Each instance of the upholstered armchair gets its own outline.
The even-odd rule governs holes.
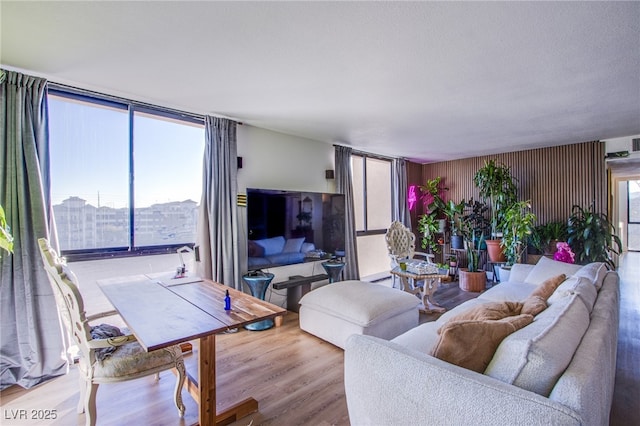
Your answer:
[[[385,238],[389,256],[391,261],[391,269],[397,267],[401,260],[408,260],[416,258],[420,258],[429,263],[433,263],[434,255],[422,252],[415,252],[415,242],[416,238],[411,230],[398,221],[393,221],[387,231]],[[395,274],[394,276],[394,288],[395,286]]]
[[[174,401],[180,416],[184,415],[185,407],[182,400],[181,393],[186,374],[180,346],[174,346],[150,352],[144,350],[133,335],[129,335],[126,329],[121,332],[115,327],[103,324],[92,327],[89,321],[116,314],[112,311],[90,317],[86,316],[82,297],[79,291],[76,277],[66,264],[50,246],[46,239],[39,239],[39,246],[46,271],[54,293],[60,317],[70,336],[71,341],[78,346],[80,353],[79,361],[80,381],[80,400],[78,406],[78,413],[86,412],[86,426],[94,426],[96,422],[96,395],[99,384],[116,382],[134,379],[154,374],[159,378],[158,372],[173,368],[177,377],[175,389]]]

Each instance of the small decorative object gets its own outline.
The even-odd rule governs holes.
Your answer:
[[[559,242],[556,244],[557,250],[554,255],[553,259],[557,261],[571,264],[575,263],[575,255],[572,251],[568,243],[564,242]]]
[[[229,310],[231,310],[231,301],[230,297],[229,292],[227,289],[224,301],[225,304],[224,309],[228,311]]]
[[[407,267],[407,266],[406,262],[400,262],[399,264],[400,268],[402,271],[406,271]]]
[[[432,274],[437,274],[438,270],[437,265],[433,264],[423,261],[419,261],[413,260],[415,261],[409,261],[406,265],[406,270],[411,273],[419,275]]]

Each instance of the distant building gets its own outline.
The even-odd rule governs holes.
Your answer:
[[[71,196],[53,207],[60,246],[61,250],[76,250],[121,247],[128,247],[130,228],[128,208],[95,207],[79,197]],[[195,242],[195,237],[198,209],[198,204],[191,200],[158,204],[147,207],[134,209],[135,243],[137,247],[189,243]]]

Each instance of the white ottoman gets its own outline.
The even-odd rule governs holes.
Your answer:
[[[420,302],[416,296],[400,290],[366,282],[351,280],[333,283],[307,293],[300,301],[299,320],[301,329],[333,344],[343,349],[347,338],[352,334],[370,335],[389,340],[419,325],[419,315],[418,306]]]

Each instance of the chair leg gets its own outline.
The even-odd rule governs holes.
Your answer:
[[[82,375],[80,373],[79,378],[79,384],[80,394],[77,409],[77,413],[80,414],[84,413],[85,403],[85,396],[87,391],[88,383]]]
[[[158,371],[154,376],[156,381],[159,381],[160,379],[160,374]]]
[[[96,398],[97,390],[99,385],[91,382],[87,382],[87,386],[85,398],[85,410],[86,426],[95,426],[96,422]]]
[[[181,359],[176,362],[176,368],[175,366],[176,374],[176,379],[175,394],[174,398],[175,404],[179,412],[180,417],[183,417],[186,408],[183,402],[181,392],[185,381],[186,375],[186,371],[184,361]]]

